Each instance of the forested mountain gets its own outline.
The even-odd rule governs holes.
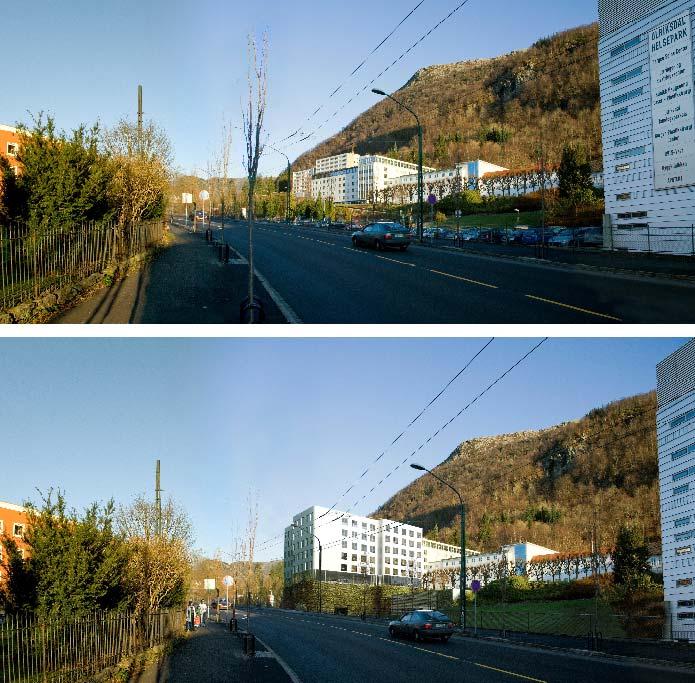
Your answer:
[[[461,443],[433,472],[461,491],[467,505],[467,546],[480,550],[492,550],[506,543],[527,540],[565,553],[589,550],[591,529],[595,519],[601,546],[610,547],[614,542],[619,525],[628,518],[642,526],[646,538],[656,550],[660,545],[660,528],[656,428],[656,395],[652,392],[617,401],[592,411],[581,419],[542,430],[479,438]],[[453,492],[426,474],[396,494],[376,511],[374,517],[405,521],[422,526],[428,537],[456,544],[460,522],[458,501]]]
[[[530,167],[537,164],[541,148],[548,164],[558,163],[564,143],[584,144],[595,168],[602,166],[598,63],[598,26],[594,24],[569,30],[538,41],[531,48],[490,59],[459,62],[420,69],[395,95],[419,114],[424,128],[425,164],[437,167],[448,167],[457,162],[480,158],[510,168]],[[339,133],[298,158],[294,165],[296,170],[311,167],[316,159],[353,150],[359,153],[380,153],[415,162],[417,157],[417,136],[412,116],[389,100],[383,100],[358,117]]]

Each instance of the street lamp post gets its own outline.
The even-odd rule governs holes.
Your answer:
[[[291,163],[289,159],[288,155],[272,146],[268,145],[269,148],[285,157],[287,161],[287,187],[286,210],[286,222],[290,223],[291,217]]]
[[[322,546],[320,540],[314,533],[310,534],[315,538],[319,546],[319,589],[318,593],[319,613],[323,612],[322,611]],[[302,530],[302,527],[297,524],[298,523],[293,523],[292,526],[297,529]]]
[[[459,580],[460,600],[460,613],[461,627],[465,632],[466,616],[466,563],[465,546],[466,542],[465,533],[465,506],[461,494],[450,484],[436,475],[432,471],[421,465],[413,463],[409,466],[417,470],[427,472],[440,482],[451,489],[458,496],[460,503],[461,527],[461,551]]]
[[[423,176],[423,132],[419,117],[414,111],[404,104],[390,95],[383,91],[378,89],[372,89],[373,93],[378,95],[387,97],[412,114],[415,118],[417,123],[418,141],[418,181],[417,185],[418,189],[418,205],[419,209],[418,216],[418,238],[421,243],[423,242],[424,187]]]

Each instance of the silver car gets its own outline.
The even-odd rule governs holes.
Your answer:
[[[363,246],[369,246],[374,247],[378,250],[382,250],[388,248],[395,248],[405,251],[411,243],[411,236],[407,228],[399,223],[386,221],[368,224],[365,228],[352,234],[352,242],[355,247]]]

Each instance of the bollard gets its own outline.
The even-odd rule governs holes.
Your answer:
[[[255,636],[250,633],[245,633],[243,640],[243,652],[248,656],[255,656]]]
[[[238,631],[238,626],[237,619],[232,617],[229,621],[229,628],[230,632],[237,633]]]
[[[262,323],[265,319],[265,314],[262,303],[258,298],[254,297],[253,303],[250,303],[248,297],[242,301],[240,308],[240,321],[243,323]]]
[[[212,241],[212,230],[209,228],[207,228],[205,234],[207,243]]]

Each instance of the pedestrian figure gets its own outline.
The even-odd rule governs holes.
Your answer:
[[[193,631],[195,618],[195,608],[192,601],[189,601],[186,610],[186,631]]]
[[[202,599],[199,605],[199,609],[201,618],[201,626],[205,627],[207,619],[207,612],[208,608],[206,603]]]

